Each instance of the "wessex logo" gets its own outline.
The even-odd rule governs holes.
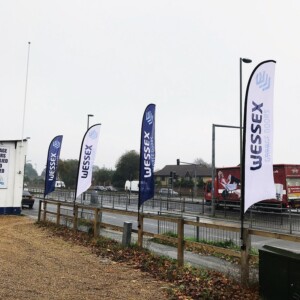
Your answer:
[[[263,91],[265,91],[269,89],[271,85],[271,79],[269,75],[264,71],[263,72],[259,72],[256,76],[256,85]]]
[[[95,130],[91,130],[93,131],[89,132],[89,138],[93,140],[97,138],[98,136],[97,131]]]
[[[148,132],[144,131],[144,167],[145,173],[144,177],[147,178],[151,177],[152,173],[151,166],[151,156],[150,151],[151,153],[150,144],[150,132]]]
[[[91,146],[85,145],[84,155],[84,159],[82,165],[82,173],[81,178],[87,178],[88,176],[89,171],[91,162],[90,163],[91,158],[92,148],[94,146],[90,145]],[[97,137],[97,134],[96,135]]]
[[[146,120],[149,125],[152,125],[154,120],[154,117],[151,111],[148,111],[146,114]]]
[[[50,156],[49,171],[48,175],[49,173],[49,181],[53,181],[55,177],[56,168],[57,166],[57,157],[56,153],[51,153]]]
[[[54,148],[59,149],[61,145],[61,143],[59,141],[55,140],[52,145],[53,145]]]
[[[262,149],[262,137],[261,139],[262,128],[261,124],[263,119],[263,110],[262,112],[263,103],[257,104],[253,101],[252,100],[252,105],[253,105],[252,109],[251,128],[251,144],[250,146],[251,156],[253,166],[250,167],[251,170],[257,170],[261,168],[262,164],[262,155],[261,157]]]

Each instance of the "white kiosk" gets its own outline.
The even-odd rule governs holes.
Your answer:
[[[23,185],[24,175],[25,159],[27,151],[27,140],[25,139],[23,140],[6,140],[0,141],[0,214],[20,214],[22,208],[21,203],[22,199]]]

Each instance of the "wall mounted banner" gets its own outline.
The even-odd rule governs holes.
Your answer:
[[[244,194],[244,213],[251,206],[256,203],[263,200],[276,198],[276,193],[273,174],[273,95],[274,87],[275,61],[269,60],[261,63],[255,68],[250,77],[247,88],[245,104],[244,121],[244,143],[243,160],[244,164],[243,168]]]
[[[9,169],[10,155],[9,150],[11,150],[7,147],[2,147],[1,145],[0,150],[0,189],[6,189],[8,186],[8,177]]]
[[[80,153],[78,173],[77,176],[77,184],[76,188],[75,199],[84,192],[91,186],[93,166],[96,154],[99,137],[100,128],[101,124],[95,124],[88,129],[85,134],[83,139]]]
[[[46,171],[45,178],[45,182],[44,197],[55,190],[55,185],[57,174],[58,164],[62,142],[63,137],[64,136],[60,135],[54,138],[51,142],[49,146],[47,158]]]
[[[146,108],[143,116],[141,134],[140,160],[139,185],[139,196],[138,209],[146,201],[154,197],[154,175],[155,153],[155,104],[149,104]]]

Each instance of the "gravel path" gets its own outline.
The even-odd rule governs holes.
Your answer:
[[[88,249],[82,246],[78,246],[64,241],[58,237],[52,236],[51,232],[34,225],[34,220],[23,216],[0,216],[0,270],[1,274],[0,291],[0,299],[102,299],[144,299],[167,299],[165,292],[168,287],[166,283],[159,282],[138,270],[125,264],[113,262],[107,259],[100,258],[90,253]]]

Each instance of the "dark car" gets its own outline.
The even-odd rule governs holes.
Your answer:
[[[33,197],[29,191],[25,190],[23,190],[22,199],[22,204],[21,202],[22,207],[27,206],[31,209],[33,208],[34,202],[35,201]]]

